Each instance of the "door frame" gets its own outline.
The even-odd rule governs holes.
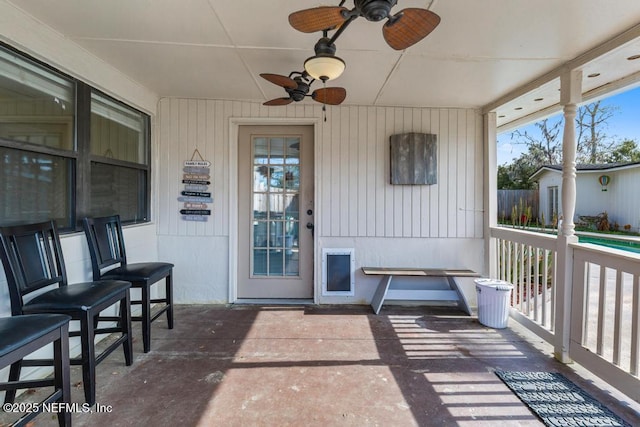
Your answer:
[[[240,126],[262,126],[275,125],[279,126],[296,125],[306,125],[313,126],[314,144],[314,192],[313,196],[314,210],[314,229],[315,237],[313,241],[313,302],[317,305],[319,296],[318,287],[319,282],[318,277],[318,267],[317,258],[319,237],[321,233],[320,220],[321,210],[318,196],[320,193],[320,172],[318,166],[319,154],[318,149],[319,145],[319,138],[320,118],[250,118],[230,117],[229,122],[229,172],[228,176],[229,182],[229,198],[228,203],[229,217],[229,250],[228,254],[229,262],[229,282],[228,299],[231,304],[237,301],[238,267],[237,259],[239,234],[238,223],[238,214],[239,210],[238,203],[240,196],[238,182],[238,139]]]

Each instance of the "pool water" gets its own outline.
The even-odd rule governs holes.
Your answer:
[[[588,236],[579,236],[579,243],[589,243],[601,245],[617,249],[624,250],[636,253],[640,253],[640,243],[628,241],[614,240],[603,238],[594,237]]]

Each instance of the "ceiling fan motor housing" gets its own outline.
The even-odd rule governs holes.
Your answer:
[[[286,88],[285,89],[289,94],[292,99],[297,102],[302,101],[309,92],[310,86],[300,78],[298,77],[294,79],[298,85],[297,87],[292,89]]]
[[[354,0],[355,7],[367,20],[376,22],[387,18],[390,14],[390,10],[397,2],[397,0]]]

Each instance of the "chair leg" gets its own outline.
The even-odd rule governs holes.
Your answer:
[[[55,389],[63,391],[60,399],[60,403],[71,403],[70,378],[69,346],[68,329],[68,325],[61,327],[61,335],[59,339],[54,342],[54,367]],[[71,414],[64,405],[57,414],[59,427],[64,427],[71,426]]]
[[[95,404],[95,373],[96,369],[95,356],[95,334],[93,316],[91,316],[87,313],[84,317],[80,319],[82,356],[82,366],[83,382],[85,398],[86,403],[92,406]]]
[[[132,341],[131,326],[130,299],[129,292],[127,289],[126,296],[120,302],[120,315],[119,326],[122,330],[122,334],[127,337],[123,344],[123,348],[126,366],[130,366],[133,362],[133,354]]]
[[[22,359],[10,365],[9,376],[8,381],[12,382],[15,381],[19,381],[20,377],[21,370],[22,364]],[[5,398],[4,403],[13,403],[15,399],[17,390],[15,389],[5,391]]]
[[[173,308],[173,301],[172,278],[172,274],[169,274],[166,278],[166,304],[168,305],[167,314],[168,329],[173,329],[174,325]]]
[[[146,285],[141,287],[142,301],[142,324],[143,346],[144,353],[148,353],[150,350],[150,340],[151,318],[150,290],[150,286]]]

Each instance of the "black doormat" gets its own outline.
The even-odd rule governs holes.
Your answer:
[[[626,422],[562,375],[558,373],[532,372],[495,371],[496,375],[548,426],[614,426],[633,427]]]

